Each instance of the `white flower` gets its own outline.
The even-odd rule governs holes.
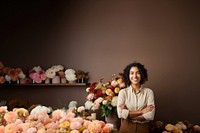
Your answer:
[[[102,104],[105,105],[108,103],[108,100],[103,100]]]
[[[35,67],[33,67],[33,70],[38,73],[38,72],[42,70],[43,69],[39,66]]]
[[[85,110],[85,107],[83,106],[79,106],[81,107],[78,107],[77,111],[80,113]]]
[[[68,108],[76,108],[77,106],[77,101],[71,101],[68,106]]]
[[[94,106],[94,103],[91,101],[86,101],[85,104],[85,109],[89,110],[93,108],[92,107]]]
[[[11,81],[11,77],[8,75],[5,76],[6,81]]]
[[[90,87],[88,87],[87,89],[86,87],[86,92],[89,92]]]
[[[55,65],[51,67],[55,72],[56,72],[64,70],[64,67],[61,65]]]
[[[71,82],[78,80],[77,79],[75,74],[75,70],[71,69],[67,69],[65,72],[65,76],[68,81]]]
[[[71,69],[68,69],[66,70],[65,71],[66,76],[68,74],[75,74],[75,70]]]
[[[56,72],[52,69],[51,68],[47,69],[45,73],[47,78],[51,78],[51,79],[55,77],[56,76]]]
[[[47,113],[51,113],[52,112],[52,108],[50,107],[42,106],[40,105],[36,107],[31,111],[30,115],[31,113],[31,115],[38,114],[42,111],[45,111]]]
[[[116,107],[117,105],[117,100],[118,96],[114,96],[112,99],[111,104],[112,106]]]
[[[18,75],[20,79],[24,79],[26,77],[24,73],[22,72],[21,71]]]

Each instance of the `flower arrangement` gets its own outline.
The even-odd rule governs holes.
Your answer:
[[[17,68],[5,67],[3,63],[1,61],[0,63],[0,84],[2,84],[6,82],[7,81],[8,83],[15,82],[19,82],[20,79],[24,79],[26,76],[21,68]]]
[[[16,108],[11,111],[7,110],[6,106],[2,106],[1,108],[0,106],[0,115],[3,121],[0,126],[0,132],[3,133],[56,133],[105,133],[109,133],[113,130],[113,125],[99,120],[87,120],[82,117],[78,116],[71,110],[67,111],[62,109],[58,109],[52,110],[50,114],[49,113],[48,107],[43,106],[39,106],[39,108],[35,107],[36,108],[30,111],[30,112],[24,108]]]
[[[77,80],[76,73],[75,75],[76,71],[73,69],[68,69],[66,70],[65,71],[65,76],[68,82],[71,83],[75,82]]]
[[[45,75],[46,73],[46,77],[51,79],[55,77],[56,75],[62,78],[66,77],[65,76],[64,70],[64,66],[60,65],[53,65],[53,66],[46,70]]]
[[[117,100],[119,91],[123,88],[125,87],[125,83],[122,80],[122,74],[119,74],[117,77],[114,73],[111,80],[105,83],[102,82],[103,79],[99,80],[101,81],[97,83],[97,82],[92,83],[86,90],[89,93],[86,99],[87,99],[86,103],[85,104],[86,109],[93,110],[101,109],[100,110],[102,118],[104,116],[108,117],[111,113],[116,112]]]
[[[46,75],[44,70],[39,66],[35,67],[34,67],[29,71],[29,75],[30,77],[33,81],[34,82],[38,83],[42,83],[42,80],[43,82],[46,78]]]
[[[88,76],[89,72],[86,72],[82,70],[78,70],[77,72],[76,70],[76,76],[79,83],[87,83],[89,79],[89,74]]]

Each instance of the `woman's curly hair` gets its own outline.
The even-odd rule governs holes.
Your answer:
[[[132,67],[137,67],[138,68],[141,75],[141,77],[140,84],[144,84],[147,80],[148,82],[148,78],[147,69],[144,67],[145,66],[138,62],[134,62],[130,64],[125,67],[123,74],[123,81],[125,82],[126,86],[128,86],[132,83],[131,82],[129,78],[130,70]]]

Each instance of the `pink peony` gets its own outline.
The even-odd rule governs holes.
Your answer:
[[[84,129],[82,133],[90,133],[88,129]]]
[[[0,113],[8,112],[7,107],[8,106],[1,106],[0,109]]]
[[[69,133],[81,133],[77,130],[73,130]]]
[[[71,118],[71,122],[75,122],[74,121],[78,122],[82,124],[84,122],[82,117],[76,117],[72,119]]]
[[[50,129],[57,129],[59,127],[59,123],[57,122],[52,122],[47,124],[46,123],[45,128]]]
[[[74,130],[78,129],[82,127],[82,124],[78,121],[74,121],[70,123],[70,129]]]
[[[29,129],[30,127],[30,123],[21,123],[16,126],[18,127],[20,131],[25,131]]]
[[[8,124],[11,123],[13,123],[17,120],[18,116],[16,112],[9,112],[5,114],[4,118]]]
[[[89,126],[88,124],[88,129],[89,131],[94,133],[98,133],[102,131],[102,122],[101,124],[99,120],[96,120],[92,121],[92,122]]]
[[[115,87],[119,84],[118,83],[116,80],[112,80],[114,81],[111,81],[111,85],[114,87]]]
[[[0,133],[4,133],[5,127],[4,126],[0,126]]]
[[[41,83],[42,81],[39,74],[37,73],[33,73],[31,76],[32,79],[37,83]]]
[[[87,129],[88,127],[92,122],[88,120],[85,120],[83,124],[83,127],[84,125]]]
[[[18,131],[18,127],[13,123],[6,125],[5,128],[5,133],[17,133]]]
[[[67,113],[67,120],[71,121],[74,117],[75,119],[76,114],[75,116],[75,113],[74,113],[70,111],[70,112]]]
[[[63,112],[63,110],[57,109],[58,110],[54,110],[52,113],[52,120],[56,121],[57,120],[61,119],[61,115]]]
[[[81,107],[78,107],[77,111],[80,113],[84,111],[85,109],[85,107],[83,106],[79,106]]]
[[[99,109],[100,105],[100,103],[96,102],[94,102],[93,110],[94,109],[95,110]]]
[[[38,130],[34,127],[30,127],[30,129],[29,127],[25,133],[36,133],[37,131]]]

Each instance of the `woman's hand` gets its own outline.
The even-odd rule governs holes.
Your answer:
[[[122,109],[127,109],[126,105],[124,104],[122,104],[118,106]]]
[[[151,111],[155,108],[153,105],[148,105],[148,106],[141,110],[142,114],[144,114]]]

